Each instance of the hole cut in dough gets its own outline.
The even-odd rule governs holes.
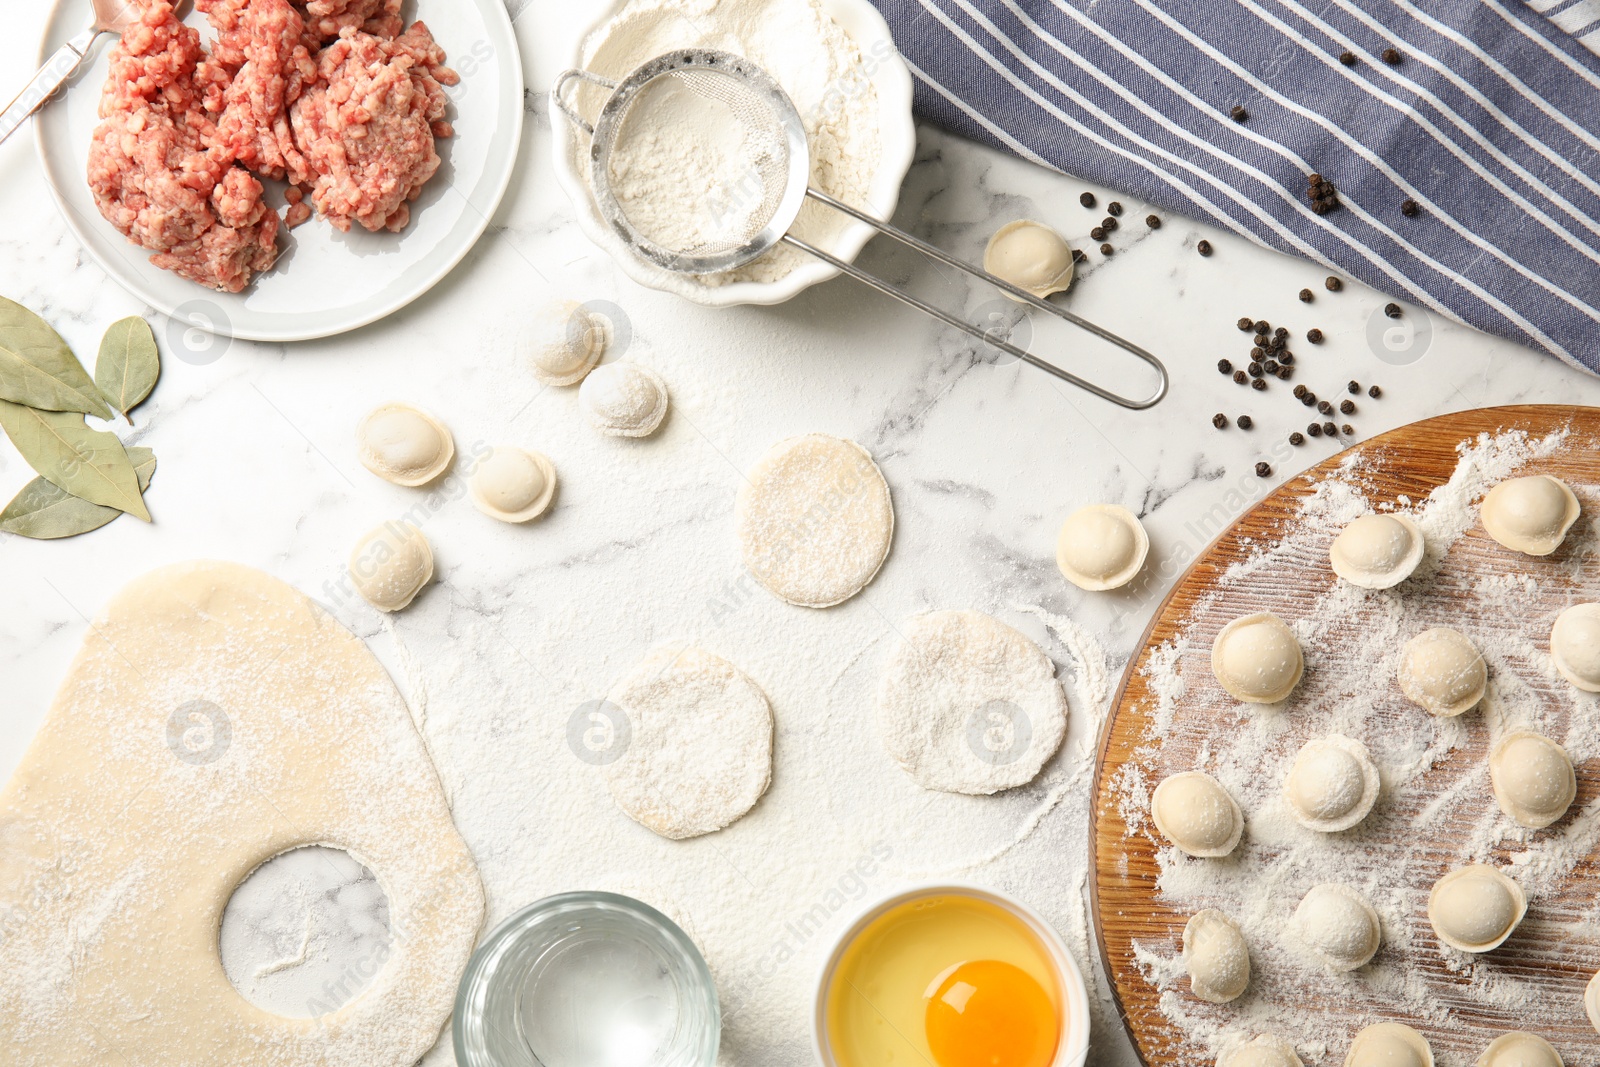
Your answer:
[[[275,1015],[298,1018],[314,1017],[335,1011],[369,986],[394,950],[388,923],[389,901],[371,871],[343,849],[307,845],[273,857],[251,872],[233,893],[224,911],[219,938],[221,962],[230,982],[249,1002]]]
[[[1544,1038],[1528,1032],[1513,1031],[1501,1035],[1493,1040],[1476,1061],[1475,1067],[1564,1067],[1562,1058],[1557,1050]]]
[[[1377,590],[1392,588],[1413,574],[1425,554],[1425,541],[1421,529],[1411,517],[1400,513],[1363,515],[1349,523],[1333,541],[1329,552],[1332,569],[1339,577],[1360,587]]]
[[[1430,922],[1442,942],[1463,952],[1484,953],[1499,947],[1514,931],[1526,913],[1526,897],[1520,886],[1496,868],[1482,864],[1474,864],[1448,873],[1437,881],[1430,894],[1427,911]]]
[[[1294,633],[1284,621],[1270,613],[1256,613],[1233,620],[1220,631],[1213,644],[1212,667],[1214,675],[1226,691],[1237,699],[1249,703],[1274,704],[1288,697],[1302,677],[1304,664],[1302,652]]]
[[[1151,799],[1151,815],[1158,829],[1179,850],[1198,858],[1215,858],[1230,854],[1242,838],[1244,819],[1241,808],[1220,782],[1204,772],[1192,771],[1171,775],[1158,785]]]
[[[974,611],[939,611],[911,617],[899,627],[902,638],[879,679],[876,702],[880,731],[889,756],[924,789],[985,796],[1031,782],[1059,747],[1066,733],[1068,705],[1051,659],[1025,635],[989,616]]]
[[[1377,799],[1381,784],[1380,775],[1364,744],[1351,738],[1335,734],[1307,742],[1300,750],[1285,780],[1284,795],[1296,820],[1309,829],[1329,833],[1347,830],[1361,822],[1371,811]]]
[[[1506,480],[1493,487],[1482,501],[1480,515],[1485,529],[1495,541],[1512,550],[1535,556],[1550,555],[1559,547],[1582,511],[1579,502],[1569,487],[1561,480],[1548,475],[1534,475]]]
[[[1238,998],[1248,987],[1251,970],[1247,943],[1238,925],[1224,913],[1215,909],[1206,909],[1193,916],[1185,926],[1182,937],[1182,958],[1189,973],[1191,990],[1197,998],[1213,1003],[1226,1003]]]
[[[1070,287],[1074,272],[1074,256],[1066,241],[1051,227],[1033,220],[1019,219],[1006,223],[992,235],[986,247],[983,260],[984,270],[1042,299]],[[1018,300],[1013,294],[1006,293],[1007,298]]]
[[[1436,627],[1424,631],[1411,638],[1403,648],[1399,673],[1400,686],[1406,697],[1433,715],[1443,717],[1459,716],[1477,706],[1485,694],[1487,683],[1487,667],[1481,655],[1469,639],[1454,629]]]
[[[1553,626],[1550,640],[1552,658],[1559,674],[1572,684],[1585,692],[1600,692],[1600,603],[1581,603],[1569,607],[1561,612]]]
[[[449,466],[454,454],[454,442],[449,430],[441,421],[419,408],[405,403],[391,402],[380,406],[367,414],[358,426],[357,439],[361,462],[370,472],[394,484],[416,488],[434,480]]]
[[[626,716],[629,724],[627,750],[603,767],[612,798],[630,818],[663,837],[678,841],[721,830],[747,813],[765,792],[771,780],[773,719],[768,699],[756,683],[728,661],[693,645],[667,645],[654,649],[612,689],[607,699]]]
[[[1325,883],[1314,887],[1307,892],[1294,913],[1294,924],[1307,947],[1332,971],[1352,971],[1364,965],[1376,954],[1382,943],[1381,923],[1377,913],[1364,895],[1344,885]]]
[[[1519,730],[1506,734],[1492,747],[1489,763],[1493,793],[1501,810],[1520,826],[1535,829],[1544,828],[1559,820],[1566,812],[1576,797],[1576,776],[1571,761],[1562,745],[1532,731]]]
[[[1353,1040],[1344,1062],[1344,1067],[1434,1067],[1434,1057],[1430,1046],[1425,1037],[1413,1028],[1401,1023],[1387,1022],[1369,1026],[1358,1033]]]
[[[1109,590],[1125,585],[1135,577],[1143,566],[1149,550],[1149,538],[1138,518],[1119,505],[1098,504],[1080,508],[1065,520],[1058,535],[1056,556],[1059,570],[1073,584],[1087,591]]]
[[[895,521],[888,486],[867,450],[851,441],[821,434],[810,434],[778,442],[751,469],[736,501],[736,530],[745,566],[765,589],[792,605],[816,608],[831,607],[855,596],[873,580],[889,553]]]
[[[534,314],[525,343],[534,376],[547,385],[569,386],[582,380],[602,358],[606,347],[607,325],[602,317],[591,313],[574,300],[557,300],[542,305]]]
[[[1291,1044],[1272,1034],[1261,1034],[1250,1041],[1225,1048],[1217,1058],[1216,1067],[1305,1067]]]

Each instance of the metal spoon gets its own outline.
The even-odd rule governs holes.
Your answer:
[[[95,17],[94,25],[71,39],[52,55],[28,85],[0,114],[0,143],[4,142],[31,115],[77,70],[100,35],[106,33],[121,34],[140,19],[139,6],[126,0],[92,0]]]

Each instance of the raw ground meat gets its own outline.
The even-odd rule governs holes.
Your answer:
[[[453,133],[444,117],[448,101],[442,87],[458,80],[425,25],[419,22],[393,41],[350,29],[320,54],[318,83],[303,94],[290,111],[294,140],[305,159],[305,172],[291,172],[291,180],[310,183],[312,201],[318,212],[343,231],[354,222],[371,231],[400,229],[409,222],[409,205],[440,166],[434,138]]]
[[[370,229],[400,230],[409,219],[409,203],[440,166],[433,139],[451,135],[443,86],[458,82],[441,51],[421,22],[400,35],[399,0],[196,0],[218,34],[208,56],[196,31],[177,20],[171,0],[144,0],[141,20],[113,47],[89,160],[89,182],[102,214],[129,239],[154,253],[151,262],[211,288],[237,293],[276,261],[279,217],[267,208],[257,176],[289,179],[287,225],[301,224],[314,206],[343,231],[354,221]]]

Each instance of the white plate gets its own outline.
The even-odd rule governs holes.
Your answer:
[[[765,283],[741,282],[712,287],[698,284],[651,264],[629,250],[600,215],[588,186],[589,138],[568,121],[550,93],[548,109],[556,135],[553,162],[557,181],[575,208],[577,221],[587,237],[613,257],[633,281],[709,306],[782,303],[808,287],[835,277],[840,271],[822,261],[806,261],[779,280]],[[864,210],[882,221],[890,218],[895,210],[901,186],[914,158],[915,130],[912,114],[912,79],[908,68],[895,50],[887,23],[868,0],[822,0],[822,8],[858,46],[863,57],[873,57],[868,75],[878,97],[881,158],[868,189]],[[842,260],[851,262],[877,230],[854,220],[822,247]],[[582,66],[585,41],[619,12],[628,0],[614,0],[583,35],[571,66]]]
[[[99,214],[86,179],[88,157],[111,40],[104,37],[64,94],[48,103],[35,118],[37,144],[46,179],[67,223],[95,261],[129,292],[162,312],[189,325],[244,339],[282,342],[328,336],[352,330],[398,310],[428,290],[459,262],[485,230],[508,184],[516,161],[523,120],[523,77],[517,43],[502,0],[418,0],[406,13],[425,22],[461,77],[460,85],[448,87],[455,137],[439,141],[442,166],[414,204],[410,224],[399,234],[341,233],[317,217],[278,238],[282,252],[277,264],[240,294],[218,293],[150,265],[146,251],[129,242]],[[42,57],[92,23],[89,0],[59,0],[46,27]],[[268,183],[268,203],[281,207],[281,183]],[[185,21],[211,36],[203,17],[191,11]]]

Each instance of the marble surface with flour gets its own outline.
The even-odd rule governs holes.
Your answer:
[[[162,563],[196,557],[234,558],[298,585],[369,641],[407,694],[484,876],[493,923],[538,896],[582,886],[630,891],[678,917],[705,949],[725,1001],[725,1063],[807,1064],[810,987],[826,944],[863,900],[910,882],[954,876],[1010,890],[1038,908],[1068,937],[1100,998],[1092,1063],[1134,1063],[1097,975],[1084,901],[1091,743],[1118,673],[1168,584],[1223,525],[1281,480],[1338,447],[1319,438],[1289,452],[1280,442],[1308,419],[1282,382],[1256,394],[1216,373],[1216,359],[1243,355],[1237,317],[1262,316],[1294,330],[1302,382],[1331,396],[1351,377],[1385,390],[1349,418],[1361,437],[1442,411],[1515,402],[1600,403],[1600,384],[1533,353],[1406,307],[1407,341],[1380,312],[1387,298],[1357,286],[1327,294],[1323,270],[1174,217],[1151,233],[1131,200],[1111,260],[1095,254],[1066,300],[1073,311],[1126,332],[1169,362],[1173,395],[1150,413],[1122,411],[1027,368],[977,355],[965,339],[841,279],[779,307],[709,311],[636,286],[583,239],[551,177],[542,88],[567,61],[588,13],[550,0],[512,0],[530,91],[522,169],[486,238],[437,290],[391,319],[342,338],[287,347],[206,341],[151,314],[166,355],[164,380],[124,438],[156,448],[161,463],[149,500],[155,526],[125,520],[70,543],[0,539],[7,609],[0,617],[0,775],[15,768],[95,610],[124,581]],[[986,610],[1037,639],[1059,666],[1073,707],[1067,743],[1033,785],[990,798],[924,793],[890,764],[872,723],[872,686],[906,616],[938,607]],[[749,815],[726,831],[686,842],[662,841],[618,812],[570,729],[575,716],[657,643],[688,638],[736,663],[769,693],[777,725],[773,787]],[[889,561],[863,596],[820,613],[776,602],[742,570],[731,515],[741,473],[778,439],[813,430],[852,438],[870,449],[892,486],[898,527]],[[350,871],[330,868],[297,881],[277,876],[239,904],[223,942],[243,984],[288,1012],[381,955],[386,901]],[[475,511],[456,481],[438,499],[378,482],[358,464],[352,430],[364,411],[391,398],[420,402],[449,423],[464,454],[480,443],[531,446],[552,456],[562,482],[552,513],[526,528],[496,524]],[[673,392],[665,427],[646,441],[600,439],[582,420],[573,390],[540,388],[515,346],[530,304],[556,295],[614,302],[627,322],[627,355],[659,370]],[[1101,215],[1077,204],[1084,185],[927,129],[896,220],[943,247],[975,258],[999,223],[1028,215],[1056,225],[1080,248]],[[112,319],[146,312],[88,261],[51,205],[28,136],[0,147],[0,292],[40,311],[86,356]],[[1077,592],[1054,569],[1054,533],[1069,510],[1093,500],[1126,504],[1151,530],[1151,562],[1137,587],[1114,595]],[[343,560],[360,532],[418,508],[438,560],[438,582],[397,618],[380,617],[344,585]],[[862,260],[927,297],[983,314],[991,296],[879,243]],[[1033,337],[1072,364],[1136,389],[1105,348],[1052,322]],[[32,7],[0,45],[5,70],[27,70],[46,9]],[[32,475],[8,444],[0,445],[0,492],[7,497]],[[1254,431],[1212,429],[1217,412],[1253,415]],[[1319,349],[1298,341],[1314,325],[1329,336]]]

